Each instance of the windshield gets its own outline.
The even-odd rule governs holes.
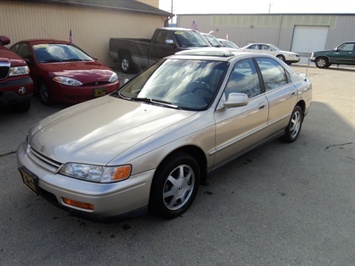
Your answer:
[[[228,64],[227,62],[200,60],[172,59],[167,59],[156,64],[151,67],[135,78],[125,86],[119,93],[122,98],[134,101],[142,101],[151,104],[163,105],[167,107],[189,110],[203,110],[208,108],[215,96],[223,77]]]
[[[277,46],[270,44],[268,45],[275,51],[280,51],[280,50]]]
[[[188,48],[189,47],[209,47],[210,45],[208,43],[201,34],[195,31],[175,31],[174,34],[180,47]]]
[[[216,47],[220,47],[222,46],[220,42],[213,36],[208,34],[206,34],[202,35],[206,38],[211,45],[211,46]]]
[[[93,61],[93,59],[85,53],[76,47],[68,44],[36,44],[38,45],[33,45],[33,49],[37,60],[40,63],[63,62],[78,61]]]

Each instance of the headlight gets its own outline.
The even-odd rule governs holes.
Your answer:
[[[10,69],[9,76],[13,76],[24,75],[29,74],[29,70],[28,66],[21,66],[19,67],[11,67]]]
[[[118,77],[116,73],[114,72],[113,72],[110,77],[108,81],[112,83],[117,81],[118,79]]]
[[[75,79],[73,79],[71,78],[58,76],[58,77],[53,78],[53,81],[57,82],[64,85],[71,86],[81,86],[82,84],[81,82]]]
[[[105,183],[121,181],[130,177],[131,171],[131,165],[115,166],[111,167],[105,166],[85,164],[75,163],[66,163],[60,168],[59,173],[67,176],[93,182]]]

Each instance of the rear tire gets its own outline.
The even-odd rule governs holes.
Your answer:
[[[288,125],[285,129],[285,133],[283,137],[282,136],[282,140],[288,143],[292,143],[293,142],[298,138],[299,134],[300,134],[304,116],[303,111],[301,107],[297,105],[294,109],[291,115],[291,117]]]
[[[120,68],[123,73],[132,73],[134,70],[133,62],[130,56],[131,55],[125,54],[121,56],[120,57]]]
[[[181,152],[168,157],[158,168],[153,180],[151,188],[149,204],[148,208],[153,213],[163,218],[171,219],[180,215],[190,207],[197,194],[200,181],[200,169],[196,160],[188,154]]]

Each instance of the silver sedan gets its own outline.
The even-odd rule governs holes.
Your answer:
[[[304,74],[299,75],[285,64],[270,55],[232,52],[224,49],[208,48],[185,51],[161,60],[134,78],[117,91],[109,95],[70,107],[44,119],[32,127],[24,143],[20,145],[17,152],[18,166],[23,181],[35,194],[40,195],[65,208],[94,216],[104,217],[120,215],[135,210],[148,207],[150,211],[164,218],[174,218],[188,209],[196,197],[200,183],[204,182],[208,173],[261,144],[279,136],[286,142],[293,142],[298,138],[304,118],[312,102],[312,84]]]
[[[296,63],[300,61],[300,55],[297,53],[289,51],[285,51],[272,44],[260,43],[252,43],[240,48],[244,51],[249,52],[262,53],[266,53],[275,56],[289,65],[293,64],[291,63]]]

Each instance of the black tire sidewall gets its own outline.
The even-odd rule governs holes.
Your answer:
[[[164,160],[158,168],[155,174],[152,182],[149,203],[148,207],[151,212],[163,218],[171,219],[176,217],[180,215],[184,212],[190,207],[194,200],[197,194],[199,186],[200,180],[200,170],[199,166],[197,162],[193,157],[186,153],[177,153],[176,155],[170,156]],[[164,203],[162,195],[166,180],[171,172],[178,166],[184,164],[188,165],[193,169],[195,177],[193,191],[188,201],[179,209],[175,210],[171,210],[166,207]]]
[[[43,104],[48,106],[53,104],[52,99],[51,101],[51,96],[50,91],[47,84],[43,81],[39,84],[39,88],[38,91],[40,99]],[[42,96],[43,85],[46,89],[48,97],[45,100]]]

